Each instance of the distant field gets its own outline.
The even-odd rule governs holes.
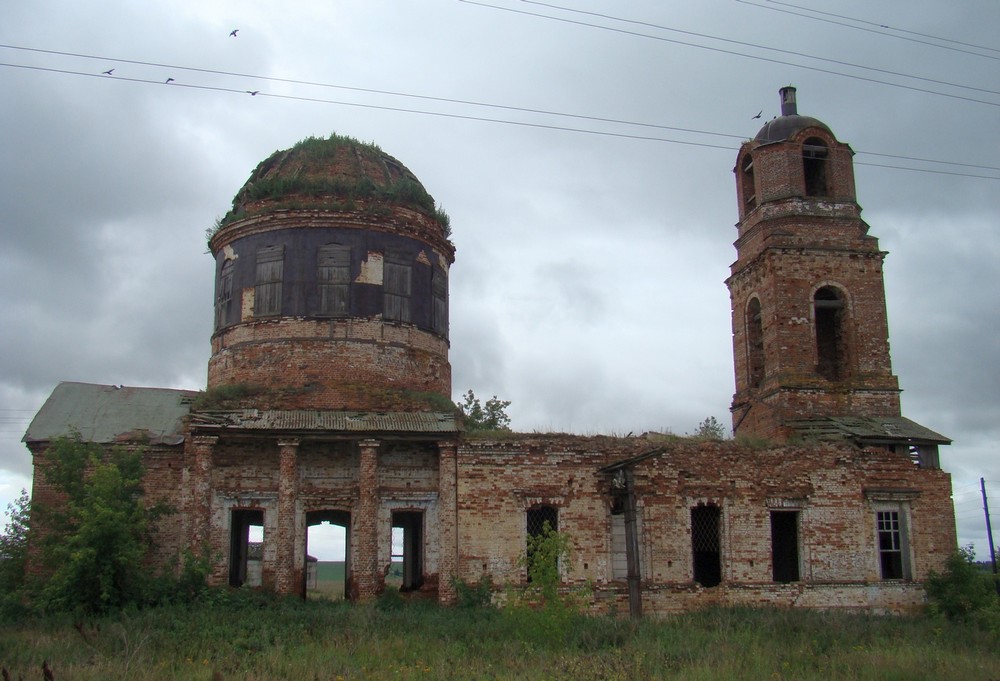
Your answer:
[[[345,563],[341,561],[318,561],[317,566],[317,583],[316,588],[309,591],[314,598],[340,599],[344,598]],[[401,583],[402,577],[402,563],[394,563],[386,579],[388,585]]]

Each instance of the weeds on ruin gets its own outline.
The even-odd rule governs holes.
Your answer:
[[[982,570],[975,563],[975,554],[972,544],[958,549],[947,558],[944,571],[940,573],[932,572],[926,584],[929,611],[953,621],[966,622],[984,630],[1000,634],[1000,593],[997,589],[997,576]]]

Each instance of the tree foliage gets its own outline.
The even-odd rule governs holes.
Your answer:
[[[50,573],[39,594],[40,605],[47,610],[101,612],[131,604],[141,603],[148,598],[152,582],[142,565],[150,540],[150,523],[168,510],[162,506],[147,507],[144,502],[142,485],[143,469],[141,451],[118,447],[107,451],[98,444],[82,442],[78,437],[64,437],[53,441],[46,453],[47,465],[42,469],[45,479],[63,499],[59,504],[36,504],[36,512],[43,528],[42,557]]]
[[[30,505],[30,498],[26,490],[22,489],[19,497],[7,506],[5,514],[7,518],[3,533],[0,537],[0,599],[17,601],[25,583],[25,570],[27,558]]]
[[[462,414],[465,427],[467,431],[510,431],[510,419],[506,412],[506,408],[510,405],[511,401],[501,400],[495,395],[483,405],[471,389],[464,396],[464,401],[456,404]]]
[[[693,436],[702,439],[721,440],[726,438],[726,431],[723,425],[713,416],[709,416],[700,423]]]
[[[974,548],[970,545],[958,548],[947,560],[943,573],[932,573],[927,581],[926,586],[931,612],[941,614],[954,621],[967,621],[1000,633],[1000,598],[996,590],[995,576],[980,569],[975,563]]]

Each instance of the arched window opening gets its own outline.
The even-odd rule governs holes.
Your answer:
[[[761,384],[765,371],[765,363],[761,311],[761,307],[759,299],[755,297],[748,302],[746,314],[746,325],[749,387],[756,388]]]
[[[831,287],[823,287],[816,291],[814,298],[814,313],[817,355],[817,374],[834,382],[842,379],[846,376],[846,359],[847,355],[845,322],[844,324],[845,308],[844,300],[838,291]]]
[[[752,155],[747,154],[742,161],[740,169],[740,173],[741,191],[746,212],[752,211],[757,205],[757,201],[755,191],[754,168]]]
[[[805,196],[823,197],[828,195],[828,178],[829,150],[825,143],[820,138],[810,138],[805,141],[802,148],[803,166],[805,182]]]

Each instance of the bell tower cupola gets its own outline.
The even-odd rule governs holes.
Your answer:
[[[793,434],[794,423],[818,417],[900,417],[899,387],[891,366],[882,266],[885,254],[863,220],[856,196],[852,150],[821,121],[798,113],[795,87],[780,89],[781,114],[766,123],[753,139],[740,146],[735,169],[739,215],[736,259],[727,282],[731,298],[736,390],[731,408],[735,433],[782,440]]]

